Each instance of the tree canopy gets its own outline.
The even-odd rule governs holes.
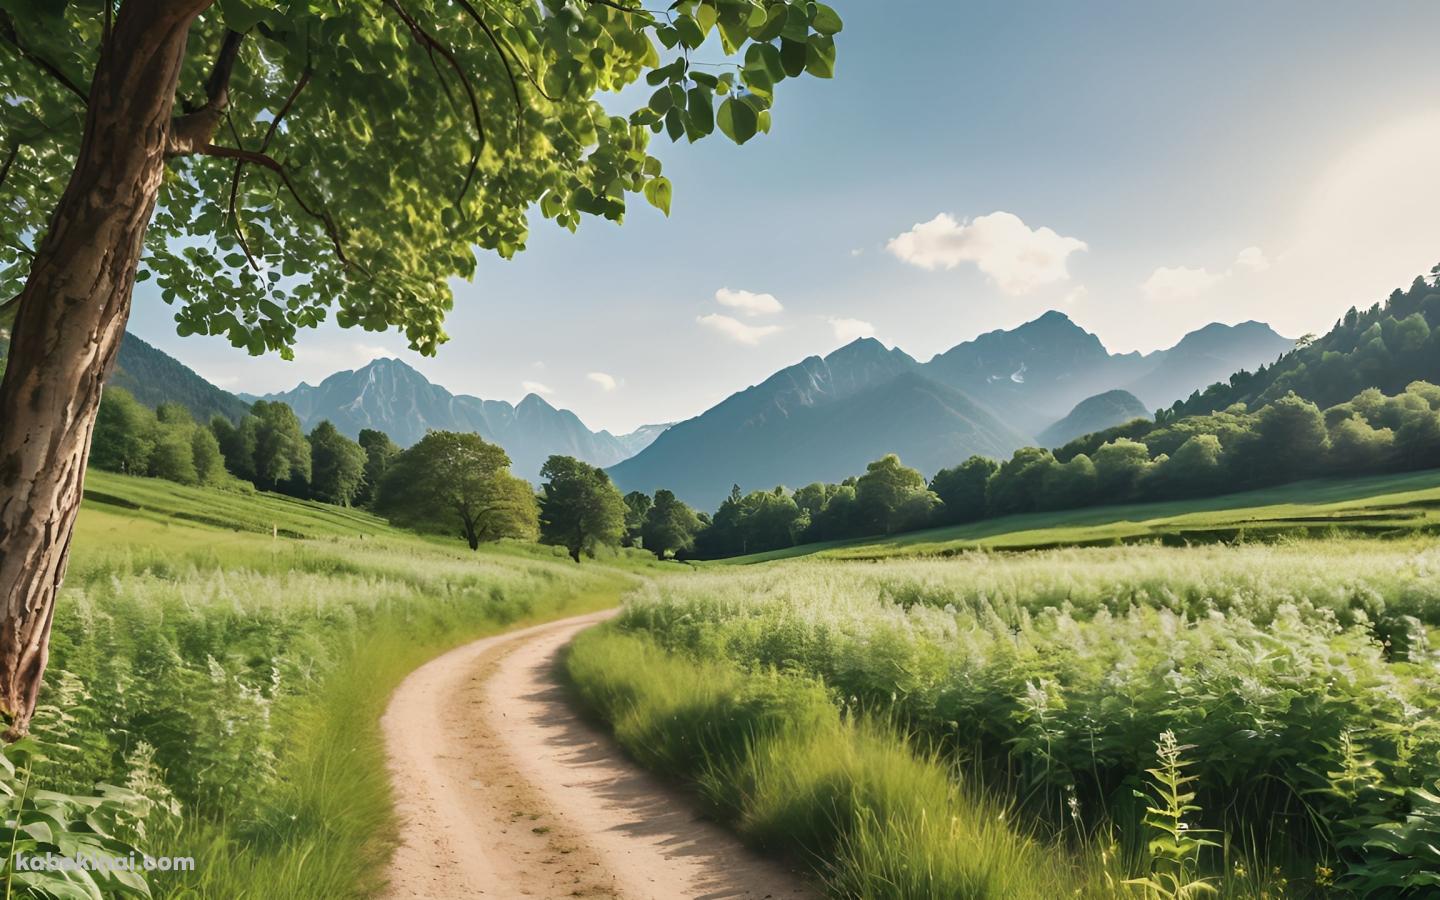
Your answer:
[[[362,447],[339,432],[332,423],[327,420],[319,423],[308,436],[312,459],[311,493],[317,499],[348,507],[355,498],[362,483],[367,456]]]
[[[509,458],[501,448],[473,434],[431,430],[419,443],[396,456],[380,483],[375,503],[376,511],[399,524],[422,530],[461,535],[473,551],[482,543],[506,538],[533,539],[536,533],[536,504],[530,485],[509,473]]]
[[[646,515],[642,530],[643,546],[661,559],[689,550],[694,546],[695,536],[701,527],[701,521],[693,510],[670,491],[661,489],[657,491]]]
[[[541,477],[545,479],[539,501],[540,517],[540,538],[543,543],[565,547],[572,558],[579,563],[582,554],[594,556],[601,547],[617,547],[623,538],[628,507],[604,470],[568,456],[555,455],[549,458],[541,468]]]
[[[718,129],[740,144],[769,127],[776,83],[803,74],[831,78],[841,18],[826,4],[796,0],[682,0],[657,11],[630,0],[576,0],[506,3],[483,0],[394,0],[291,2],[287,0],[196,0],[177,91],[179,110],[165,145],[169,169],[148,231],[141,279],[154,278],[184,333],[223,334],[237,347],[289,354],[297,331],[333,316],[342,325],[402,329],[414,348],[430,354],[445,337],[441,322],[452,303],[450,280],[474,275],[476,245],[509,258],[527,244],[529,208],[572,231],[586,214],[621,221],[630,195],[639,194],[668,214],[673,188],[647,147],[654,133],[692,142]],[[8,101],[0,106],[0,189],[7,215],[6,239],[0,243],[0,298],[17,295],[35,252],[25,242],[44,234],[78,154],[94,72],[113,27],[109,4],[15,0],[0,5],[0,71]],[[644,80],[654,90],[646,104],[623,115],[609,111],[595,97]],[[125,16],[163,15],[134,0],[120,6]]]

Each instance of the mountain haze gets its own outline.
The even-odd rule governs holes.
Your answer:
[[[1061,312],[1051,311],[1012,330],[993,331],[939,354],[923,366],[928,376],[964,392],[992,408],[1003,411],[1012,425],[1034,435],[1070,412],[1079,401],[1116,388],[1125,388],[1151,410],[1173,403],[1241,369],[1253,369],[1289,351],[1295,344],[1261,323],[1248,322],[1233,326],[1214,323],[1187,335],[1173,347],[1149,353],[1111,354],[1096,336],[1082,329]]]
[[[1151,354],[1143,359],[1154,363],[1145,374],[1125,384],[1126,389],[1152,410],[1167,406],[1217,382],[1224,382],[1233,374],[1242,370],[1252,371],[1263,365],[1272,363],[1295,347],[1295,341],[1281,337],[1264,323],[1248,321],[1232,326],[1213,323],[1188,334],[1172,348]]]
[[[1117,389],[1093,396],[1082,401],[1065,417],[1047,428],[1038,435],[1039,445],[1048,448],[1059,447],[1077,437],[1107,429],[1137,419],[1148,419],[1150,414],[1146,406],[1129,392]]]

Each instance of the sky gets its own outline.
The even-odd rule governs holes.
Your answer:
[[[287,389],[386,355],[401,358],[453,392],[513,401],[532,391],[611,432],[690,417],[785,366],[870,334],[923,360],[961,342],[1059,308],[1116,352],[1163,349],[1207,322],[1265,321],[1287,336],[1326,331],[1350,305],[1369,306],[1440,261],[1440,67],[1433,62],[1440,4],[1307,2],[1105,3],[830,0],[845,19],[835,80],[801,79],[780,84],[772,132],[738,148],[718,133],[696,145],[652,143],[676,189],[669,219],[636,197],[623,227],[595,219],[572,234],[534,215],[528,249],[511,262],[483,255],[474,282],[457,282],[446,344],[433,359],[407,351],[403,336],[326,327],[302,333],[294,361],[251,357],[220,339],[175,336],[172,313],[147,284],[138,289],[130,329],[228,390],[258,393]],[[643,102],[648,91],[615,98],[616,109]]]

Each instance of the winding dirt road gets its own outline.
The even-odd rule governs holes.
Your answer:
[[[746,850],[725,830],[698,817],[689,798],[628,762],[610,737],[596,731],[572,712],[554,674],[558,653],[576,633],[613,613],[597,613],[508,633],[463,646],[419,668],[396,690],[382,722],[404,838],[390,865],[388,898],[572,898],[576,897],[675,900],[686,898],[796,900],[814,895],[795,874]]]

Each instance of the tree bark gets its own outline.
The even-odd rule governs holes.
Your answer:
[[[85,129],[72,177],[56,208],[19,298],[8,365],[0,386],[0,707],[11,741],[27,732],[46,664],[56,595],[64,577],[103,380],[111,367],[124,332],[144,236],[161,186],[175,95],[190,25],[211,0],[124,0],[97,66],[89,96]]]

